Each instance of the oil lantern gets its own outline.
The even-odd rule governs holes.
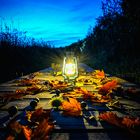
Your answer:
[[[71,81],[75,81],[75,80],[78,76],[78,68],[77,61],[76,57],[75,57],[73,52],[67,52],[65,57],[64,58],[63,63],[62,76],[64,77],[64,81],[70,82]]]

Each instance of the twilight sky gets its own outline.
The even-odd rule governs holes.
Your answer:
[[[2,25],[4,22],[9,25],[12,24],[16,28],[23,31],[27,31],[27,36],[33,37],[38,39],[41,38],[45,40],[50,41],[51,44],[57,47],[62,46],[69,45],[74,42],[80,39],[83,39],[87,34],[88,30],[90,26],[94,26],[96,21],[96,18],[101,15],[101,0],[0,0],[0,20]]]

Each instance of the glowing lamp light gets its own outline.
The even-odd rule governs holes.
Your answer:
[[[69,52],[70,53],[67,53],[66,57],[64,57],[63,65],[62,74],[64,78],[65,82],[67,80],[68,81],[75,80],[78,76],[78,70],[77,61],[76,57],[73,56],[73,53]]]
[[[65,73],[68,75],[73,75],[75,72],[75,64],[69,63],[70,64],[66,64]]]

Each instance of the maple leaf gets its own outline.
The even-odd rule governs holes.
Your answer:
[[[24,136],[24,139],[28,140],[32,140],[31,139],[32,130],[30,129],[26,126],[21,125],[19,122],[15,121],[12,120],[8,125],[8,128],[10,128],[10,133],[14,131],[16,135],[14,135],[14,136],[10,134],[10,136],[9,134],[6,140],[13,140],[13,138],[16,139],[23,139]]]
[[[32,138],[34,140],[48,140],[49,139],[49,135],[52,130],[54,129],[54,125],[53,124],[49,124],[47,120],[48,119],[45,119],[41,122],[40,123],[37,128],[33,131]]]
[[[78,88],[73,91],[76,92],[78,94],[82,94],[84,99],[86,100],[94,98],[94,93],[91,92],[86,90],[85,88]]]
[[[131,118],[127,116],[123,118],[122,123],[125,127],[130,128],[134,128],[136,126],[140,126],[140,119],[138,118]]]
[[[123,120],[114,113],[112,112],[104,112],[106,113],[102,113],[99,115],[99,119],[106,121],[112,124],[117,126],[122,127],[121,122]]]
[[[96,76],[97,78],[101,78],[101,79],[105,78],[105,74],[103,70],[102,71],[98,70],[96,72]]]
[[[118,117],[115,113],[111,112],[104,112],[106,113],[102,113],[99,115],[99,119],[109,122],[109,123],[120,127],[124,129],[128,129],[129,131],[134,133],[135,132],[137,131],[135,130],[139,130],[140,126],[140,119],[138,118],[134,118],[133,116],[133,118],[128,116],[122,117]]]
[[[54,80],[50,80],[52,81],[49,81],[49,86],[53,89],[62,89],[67,87],[68,85],[68,83],[63,81]]]
[[[51,110],[50,112],[50,110],[44,111],[42,107],[40,108],[37,109],[37,110],[32,113],[31,118],[30,116],[31,121],[38,122],[40,122],[44,120],[45,119],[49,119],[50,115]]]
[[[26,90],[26,91],[36,93],[38,93],[42,91],[41,87],[40,87],[36,85],[31,86],[33,87],[28,87]]]
[[[101,87],[100,88],[98,93],[101,94],[105,95],[109,93],[112,89],[116,88],[117,84],[117,81],[115,80],[111,80],[113,81],[110,81],[106,83]]]
[[[75,116],[80,116],[81,114],[81,105],[80,104],[76,99],[72,98],[68,98],[68,101],[63,101],[62,103],[62,107],[64,111],[64,115]]]
[[[26,126],[22,126],[23,133],[26,139],[27,140],[31,140],[31,136],[32,132],[31,129],[30,129]]]
[[[30,79],[27,78],[19,80],[20,84],[19,82],[18,86],[30,86],[35,85],[40,82],[38,81],[40,80],[34,79]]]

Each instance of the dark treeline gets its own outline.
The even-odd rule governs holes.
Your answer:
[[[139,54],[140,40],[140,5],[138,0],[102,0],[102,16],[97,18],[95,27],[91,27],[85,39],[76,42],[64,48],[55,48],[43,41],[36,41],[33,39],[28,39],[25,32],[20,32],[14,29],[10,32],[7,26],[4,31],[1,28],[0,37],[0,70],[1,68],[0,77],[0,82],[15,78],[19,76],[33,72],[47,67],[51,65],[51,63],[62,63],[62,59],[64,55],[65,51],[74,51],[80,62],[83,62],[89,65],[95,69],[103,69],[107,73],[122,77],[126,79],[136,83],[140,83],[140,58]]]
[[[52,47],[51,45],[41,40],[38,41],[33,38],[29,38],[26,36],[26,32],[21,32],[16,29],[10,29],[10,27],[6,25],[5,24],[2,28],[1,26],[0,39],[0,82],[4,82],[30,73],[33,72],[46,68],[52,64],[50,63],[55,63],[53,62],[59,63],[59,62],[63,55],[62,56],[62,52],[60,53],[59,53],[62,48],[57,49]]]
[[[90,29],[90,31],[87,36],[83,41],[83,47],[84,45],[83,52],[84,54],[88,54],[88,58],[86,62],[88,64],[96,69],[103,69],[108,73],[122,77],[133,82],[140,83],[140,5],[138,0],[103,0],[102,3],[102,12],[103,12],[102,16],[98,17],[96,22],[96,26]]]

